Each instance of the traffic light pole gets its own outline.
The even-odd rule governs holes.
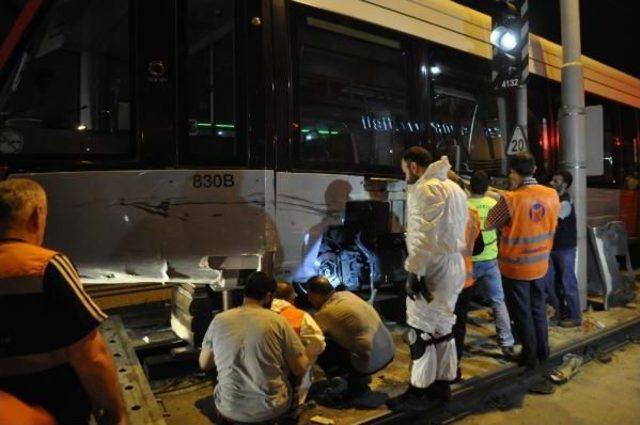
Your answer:
[[[528,0],[518,0],[518,10],[521,24],[520,35],[521,42],[519,56],[521,69],[520,72],[520,83],[516,90],[516,124],[521,127],[524,134],[528,137],[528,107],[527,88],[526,81],[528,80],[529,68],[529,23]]]
[[[585,105],[583,71],[581,60],[580,20],[579,0],[561,0],[560,5],[563,58],[563,62],[561,78],[562,82],[562,106],[560,114],[561,144],[562,148],[561,167],[572,173],[573,181],[570,191],[577,218],[577,240],[578,246],[576,267],[581,305],[582,310],[586,308],[587,285],[586,204],[586,168]]]
[[[501,134],[504,135],[503,140],[503,152],[506,152],[507,148],[509,131],[507,116],[507,100],[503,94],[499,94],[497,97],[498,118],[500,130]],[[508,167],[508,159],[506,155],[503,155],[501,163],[501,171],[502,175],[507,176],[509,172]]]
[[[517,86],[516,95],[516,124],[522,128],[524,135],[528,135],[528,124],[527,120],[528,108],[527,104],[528,100],[527,95],[527,84]]]

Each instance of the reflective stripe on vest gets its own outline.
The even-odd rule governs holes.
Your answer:
[[[474,262],[495,260],[498,256],[498,239],[496,229],[490,230],[482,230],[482,232],[484,243],[484,250],[479,254],[472,257]],[[481,198],[475,198],[471,197],[466,200],[469,207],[477,212],[481,223],[481,229],[485,229],[486,219],[489,211],[496,205],[497,201],[491,197],[485,196]]]
[[[501,238],[501,243],[511,245],[525,245],[532,244],[549,240],[552,240],[554,236],[554,232],[549,232],[544,234],[528,237],[520,237],[520,236],[512,238],[505,237]]]
[[[291,306],[284,309],[280,312],[280,315],[283,316],[292,327],[296,333],[296,334],[300,335],[301,329],[302,324],[305,312],[293,306]]]
[[[510,218],[509,224],[503,227],[499,250],[500,254],[499,259],[501,273],[507,278],[526,281],[544,277],[547,271],[549,254],[553,245],[553,238],[556,226],[559,209],[559,201],[557,193],[552,189],[539,185],[526,185],[504,195],[509,210]]]

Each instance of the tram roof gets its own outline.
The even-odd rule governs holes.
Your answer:
[[[492,55],[492,49],[489,39],[491,28],[491,17],[467,7],[447,0],[293,0],[295,2],[358,19],[387,28],[401,31],[407,34],[428,40],[482,57],[490,59]],[[583,55],[583,59],[585,91],[640,109],[640,79],[634,77],[605,64]],[[560,82],[562,63],[562,46],[531,33],[530,38],[530,72]]]

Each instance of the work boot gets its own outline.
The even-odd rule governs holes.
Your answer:
[[[396,412],[407,411],[414,411],[427,410],[431,404],[428,394],[429,388],[419,388],[411,386],[400,396],[386,400],[386,404],[389,409]]]
[[[451,382],[454,383],[459,383],[463,381],[462,372],[461,368],[459,365],[457,368],[455,380]]]
[[[530,393],[545,395],[549,395],[555,393],[555,387],[549,379],[546,377],[531,386],[528,390],[529,394]]]
[[[548,325],[551,326],[559,326],[560,322],[562,321],[562,319],[559,315],[555,314],[553,316],[549,317],[548,321]]]
[[[354,398],[358,397],[370,391],[369,383],[372,381],[369,375],[360,374],[352,373],[346,376],[347,383],[347,387],[345,393],[346,397]]]
[[[560,327],[565,328],[570,328],[577,327],[581,326],[581,321],[579,320],[562,320],[559,324]]]
[[[430,399],[448,402],[451,400],[451,391],[450,387],[451,381],[437,380],[428,388],[428,395]]]
[[[507,361],[516,362],[517,362],[519,358],[517,354],[516,353],[514,346],[503,346],[501,348],[503,356]]]

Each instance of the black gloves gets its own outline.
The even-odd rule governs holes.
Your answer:
[[[426,287],[421,280],[417,275],[413,273],[409,273],[406,282],[405,287],[405,291],[408,297],[415,301],[418,295],[422,295],[427,302],[430,302],[433,298],[432,294]]]
[[[420,291],[420,281],[417,275],[412,273],[408,273],[407,278],[405,285],[405,291],[408,297],[415,301],[416,296]]]

